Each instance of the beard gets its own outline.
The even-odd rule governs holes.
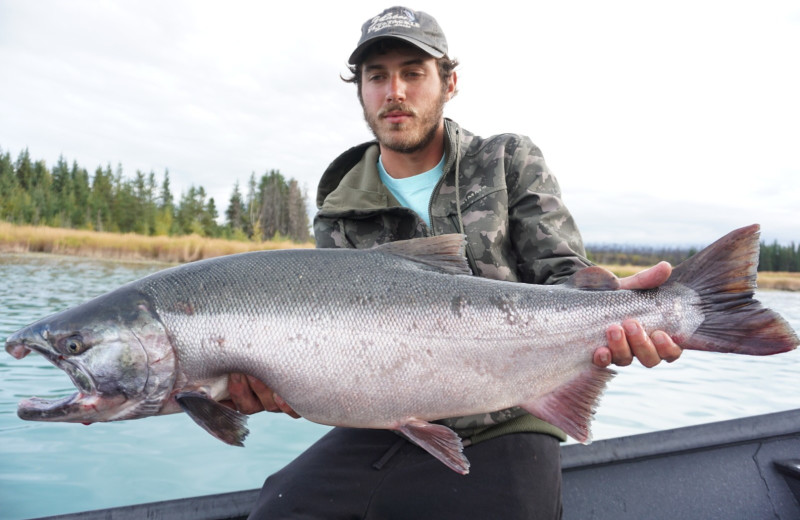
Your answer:
[[[383,107],[375,114],[369,114],[365,106],[363,110],[365,119],[371,131],[380,144],[390,150],[400,153],[409,154],[417,152],[427,147],[433,140],[443,116],[443,111],[446,101],[445,93],[443,93],[430,106],[417,109],[405,103],[394,104]],[[387,123],[382,116],[393,111],[400,111],[412,116],[411,120],[403,123]]]

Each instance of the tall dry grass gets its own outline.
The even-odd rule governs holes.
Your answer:
[[[788,291],[800,291],[800,273],[792,272],[758,272],[758,288]]]
[[[800,291],[800,273],[786,272],[776,272],[760,271],[757,277],[757,284],[760,289],[780,290],[789,291]],[[631,266],[619,266],[613,265],[611,266],[604,266],[619,277],[623,277],[630,276],[644,269],[643,267]]]
[[[299,244],[289,241],[246,242],[206,238],[195,235],[175,237],[160,236],[152,237],[130,233],[125,234],[35,226],[19,226],[0,221],[0,252],[12,252],[17,253],[38,252],[110,259],[180,263],[248,251],[308,247],[314,247],[311,243]]]

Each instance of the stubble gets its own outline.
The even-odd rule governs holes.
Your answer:
[[[388,149],[399,153],[410,154],[425,149],[433,140],[443,116],[443,111],[447,96],[442,92],[438,99],[428,108],[419,110],[407,104],[401,103],[384,106],[374,115],[369,113],[364,106],[363,111],[365,119],[370,129],[380,144]],[[394,111],[400,111],[412,116],[410,121],[399,123],[388,123],[382,118],[386,114]]]

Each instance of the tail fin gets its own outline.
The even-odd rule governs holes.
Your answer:
[[[692,288],[699,294],[705,319],[689,339],[681,342],[681,346],[687,349],[755,355],[770,355],[794,349],[800,342],[794,331],[782,317],[772,310],[765,308],[753,298],[756,282],[759,253],[759,225],[755,224],[731,232],[675,268],[668,282],[677,282]]]

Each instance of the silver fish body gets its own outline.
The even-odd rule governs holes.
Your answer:
[[[687,337],[702,321],[702,314],[690,307],[697,295],[683,286],[649,295],[624,291],[588,292],[565,287],[513,284],[432,270],[419,263],[379,251],[337,250],[286,251],[269,254],[256,253],[204,263],[145,279],[136,289],[147,295],[177,349],[180,369],[187,380],[204,380],[231,372],[247,372],[266,382],[304,418],[327,424],[375,428],[395,428],[406,416],[429,420],[496,410],[526,402],[546,393],[588,368],[593,350],[605,344],[605,327],[633,315],[650,327],[669,330],[678,337]]]
[[[215,402],[223,397],[227,373],[248,373],[263,381],[306,419],[329,425],[399,430],[457,471],[467,473],[468,466],[455,433],[429,421],[519,406],[558,426],[581,442],[590,439],[589,422],[600,393],[613,372],[592,365],[592,351],[606,344],[605,328],[628,318],[637,318],[647,331],[664,330],[686,348],[757,354],[781,353],[798,345],[797,337],[781,318],[752,300],[754,240],[757,260],[756,227],[737,231],[707,249],[660,288],[647,291],[614,290],[615,277],[591,267],[562,287],[515,284],[470,276],[461,251],[463,237],[447,236],[393,243],[370,250],[293,250],[247,253],[198,262],[155,273],[87,303],[32,324],[7,339],[7,350],[18,358],[35,349],[70,374],[80,392],[68,401],[23,400],[18,411],[24,419],[90,422],[141,417],[184,410],[211,433],[235,445],[247,434],[238,424],[242,419]],[[709,277],[708,270],[720,273],[698,286],[695,279]],[[735,332],[719,331],[720,319]]]

